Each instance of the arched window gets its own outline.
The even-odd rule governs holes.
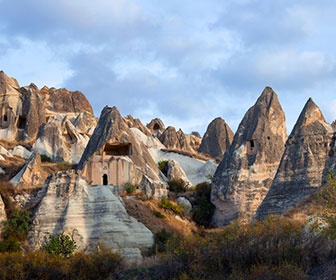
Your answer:
[[[159,124],[155,123],[153,127],[153,130],[159,130],[160,128]]]
[[[108,185],[108,178],[107,174],[104,174],[103,177],[103,185]]]

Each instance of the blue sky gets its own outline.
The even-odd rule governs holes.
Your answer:
[[[160,117],[166,125],[173,125],[187,132],[195,130],[202,134],[211,120],[220,115],[235,130],[248,108],[253,105],[265,86],[270,86],[277,92],[286,115],[288,135],[307,100],[311,96],[322,110],[328,122],[336,120],[336,16],[336,2],[329,0],[314,1],[310,0],[228,0],[224,1],[210,0],[159,1],[139,0],[57,0],[0,0],[0,68],[24,86],[33,82],[40,87],[44,85],[79,90],[87,96],[97,117],[105,105],[116,105],[123,115],[131,114],[141,119],[145,124],[155,117]]]

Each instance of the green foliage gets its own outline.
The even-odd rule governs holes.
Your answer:
[[[181,180],[170,180],[167,182],[169,186],[169,190],[172,192],[180,193],[181,192],[185,192],[187,190],[185,184],[185,182]]]
[[[163,229],[159,232],[158,232],[154,235],[155,247],[156,251],[158,252],[162,252],[166,251],[168,241],[173,238],[173,236],[170,232],[169,234],[165,229]]]
[[[24,240],[29,230],[30,226],[32,222],[31,213],[27,211],[24,210],[14,209],[9,218],[9,219],[3,222],[3,231],[2,236],[6,239],[15,238],[13,239],[20,240]]]
[[[9,238],[5,239],[0,242],[0,253],[9,252],[18,252],[22,251],[21,243],[14,238],[10,237],[12,238]]]
[[[172,204],[167,198],[162,198],[159,204],[159,207],[163,209],[170,210],[176,214],[183,215],[183,211],[181,207],[177,205]]]
[[[41,161],[44,162],[52,162],[52,159],[47,155],[43,154],[39,155],[41,156]]]
[[[44,246],[45,251],[49,254],[55,256],[62,258],[68,258],[72,255],[76,248],[76,242],[70,238],[70,236],[62,234],[60,234],[56,236],[51,235],[49,236],[49,240]]]
[[[163,175],[164,173],[166,177],[167,176],[167,172],[166,167],[168,163],[168,160],[163,160],[158,162],[158,166],[161,171],[162,173],[163,171]]]
[[[124,187],[127,194],[133,194],[137,189],[139,187],[128,182],[124,184]]]
[[[18,253],[8,253],[0,254],[0,279],[9,280],[24,280],[37,279],[41,280],[58,279],[72,279],[76,280],[87,279],[95,279],[99,280],[108,279],[115,279],[115,277],[124,267],[123,261],[119,254],[114,253],[110,250],[103,248],[101,248],[89,254],[77,253],[70,257],[65,259],[50,255],[43,251],[38,251],[26,254]]]
[[[61,162],[58,162],[57,165],[60,170],[63,171],[67,170],[72,169],[72,164],[68,162],[64,162],[65,161]]]
[[[196,223],[197,225],[207,227],[205,228],[211,227],[211,222],[210,222],[215,209],[215,206],[211,203],[210,199],[211,193],[211,185],[205,182],[198,184],[195,188],[195,192],[194,196],[195,198],[193,207],[192,212],[192,218]]]
[[[153,214],[157,217],[161,219],[163,219],[167,217],[160,212],[156,210],[153,210]]]

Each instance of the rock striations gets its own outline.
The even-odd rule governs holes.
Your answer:
[[[276,93],[270,87],[266,87],[257,101],[248,111],[245,115],[239,126],[229,150],[225,154],[223,159],[217,169],[213,179],[211,198],[216,208],[213,221],[217,226],[221,227],[227,224],[234,219],[239,218],[245,221],[251,220],[258,207],[266,195],[270,187],[283,153],[286,139],[285,115],[278,100]]]
[[[258,220],[266,217],[270,214],[282,214],[287,210],[295,206],[295,204],[301,201],[308,195],[312,193],[322,185],[326,174],[329,168],[335,168],[335,139],[332,128],[325,120],[320,110],[313,100],[309,99],[303,109],[287,141],[285,151],[271,187],[266,197],[258,209],[256,216]]]
[[[211,122],[207,128],[206,132],[203,137],[201,144],[198,150],[198,152],[208,155],[218,160],[221,160],[226,150],[228,150],[231,144],[234,135],[232,131],[226,122],[222,118],[218,117]]]
[[[99,176],[105,176],[108,181],[114,180],[115,184],[117,184],[129,182],[133,184],[140,184],[145,194],[150,197],[152,196],[159,197],[167,194],[167,186],[164,182],[164,177],[153,160],[146,147],[143,143],[138,141],[116,107],[111,108],[106,106],[102,112],[99,121],[78,165],[78,170],[83,170],[83,174],[88,178],[95,179],[92,173],[99,173]],[[115,165],[119,170],[123,169],[122,174],[116,178],[114,176],[115,172],[119,175],[118,171],[114,172]],[[127,178],[127,181],[122,181],[123,178]]]
[[[89,186],[82,176],[80,171],[68,170],[70,171],[59,172],[49,176],[43,188],[38,195],[39,199],[41,200],[33,218],[33,225],[31,230],[28,235],[28,239],[31,246],[34,249],[40,248],[48,238],[50,234],[54,235],[63,233],[71,236],[76,242],[78,250],[90,250],[96,247],[103,242],[107,247],[112,248],[119,252],[130,262],[136,261],[140,262],[142,258],[140,249],[150,248],[153,244],[153,235],[144,225],[128,215],[125,209],[124,204],[114,186]]]

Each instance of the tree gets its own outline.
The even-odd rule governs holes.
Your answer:
[[[46,250],[48,254],[56,256],[62,258],[67,258],[71,256],[75,250],[77,246],[76,247],[76,242],[70,238],[70,236],[62,234],[56,235],[58,236],[49,235],[49,241],[44,245],[44,249]]]

